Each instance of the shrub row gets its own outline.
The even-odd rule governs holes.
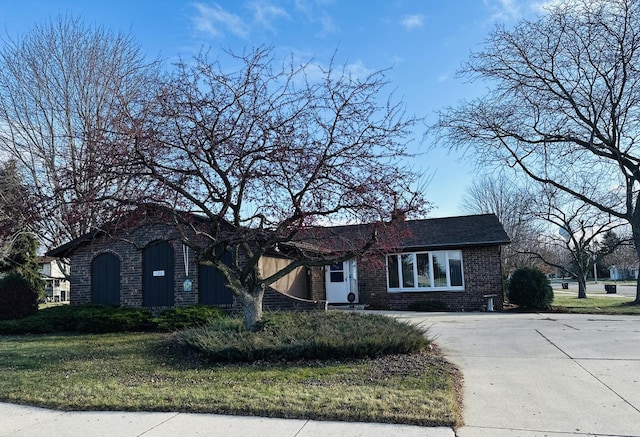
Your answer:
[[[143,308],[85,305],[62,305],[39,310],[34,314],[21,319],[0,321],[0,334],[42,334],[60,332],[102,333],[138,331],[169,331],[206,324],[209,320],[224,317],[224,312],[216,307],[198,306],[170,309],[163,312],[158,317],[153,317],[150,310]]]
[[[254,331],[246,330],[240,318],[222,319],[203,327],[181,331],[178,336],[178,341],[183,345],[196,351],[204,357],[214,362],[283,361],[294,361],[302,359],[343,359],[374,358],[382,355],[418,352],[429,344],[424,332],[416,327],[385,316],[335,312],[314,312],[308,313],[288,312],[265,314],[260,329]]]

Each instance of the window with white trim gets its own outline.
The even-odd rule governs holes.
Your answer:
[[[387,255],[387,283],[389,292],[443,291],[450,290],[455,290],[459,291],[464,289],[464,284],[462,260],[462,252],[457,250],[444,251],[418,252],[395,254]]]

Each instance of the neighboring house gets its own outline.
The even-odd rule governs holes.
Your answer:
[[[46,299],[50,302],[65,302],[69,300],[70,282],[68,278],[69,272],[69,265],[68,260],[61,258],[56,258],[48,256],[42,256],[38,258],[39,272],[45,284]]]
[[[501,246],[510,242],[495,214],[407,221],[400,223],[400,232],[379,236],[387,244],[365,256],[324,267],[300,267],[266,288],[263,305],[265,309],[301,309],[322,308],[327,304],[360,304],[372,309],[407,310],[414,302],[437,301],[453,311],[474,311],[482,309],[488,295],[494,295],[494,307],[501,308],[503,301],[502,274],[500,260]],[[214,268],[198,264],[191,249],[182,244],[180,231],[167,221],[147,218],[114,233],[96,231],[50,251],[47,255],[71,258],[71,303],[115,304],[161,308],[199,303],[237,309],[238,303]],[[339,237],[342,246],[352,235],[368,233],[372,225],[320,228],[326,237],[320,250],[327,250]],[[264,278],[292,261],[285,251],[261,258],[259,267]],[[291,245],[306,243],[298,240]]]
[[[611,280],[621,280],[634,279],[638,279],[639,270],[636,268],[618,268],[614,265],[609,267],[610,277]]]

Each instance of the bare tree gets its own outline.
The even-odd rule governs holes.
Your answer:
[[[0,59],[0,152],[18,162],[26,184],[34,195],[35,208],[38,213],[29,228],[49,247],[79,236],[118,213],[117,205],[108,200],[114,196],[135,198],[142,188],[128,177],[114,179],[111,172],[104,171],[125,158],[126,149],[118,148],[114,127],[119,124],[117,117],[125,107],[129,112],[141,109],[155,77],[157,63],[145,61],[132,37],[113,33],[103,29],[85,26],[76,18],[66,16],[34,27],[18,39],[4,38]]]
[[[201,242],[185,241],[198,252],[200,261],[214,265],[226,278],[227,284],[244,306],[245,325],[252,327],[261,319],[263,288],[301,265],[320,266],[345,260],[374,247],[379,228],[388,225],[393,213],[398,217],[426,206],[413,186],[417,175],[399,164],[407,155],[405,146],[414,118],[405,116],[402,106],[378,99],[386,83],[382,71],[363,77],[353,77],[347,69],[331,65],[326,69],[314,64],[275,63],[271,48],[260,47],[242,55],[228,54],[223,65],[218,61],[210,61],[207,53],[202,53],[191,64],[179,63],[170,79],[160,87],[155,109],[145,120],[130,120],[131,132],[143,173],[176,194],[169,201],[204,214],[211,224],[204,230],[195,228]],[[293,263],[266,278],[260,274],[258,260],[273,251],[290,254]],[[340,242],[332,231],[314,225],[376,223]],[[234,261],[229,266],[222,260],[224,252],[232,252]]]
[[[23,183],[16,161],[11,159],[1,163],[0,172],[0,246],[4,246],[6,242],[11,240],[16,234],[24,230],[32,215],[36,213],[31,204],[31,197],[27,187]]]
[[[603,239],[602,245],[608,254],[604,256],[603,261],[604,267],[608,268],[615,267],[616,271],[621,273],[626,277],[631,276],[635,270],[637,272],[640,265],[636,248],[634,246],[633,239],[625,231],[619,236],[613,231]]]
[[[532,250],[531,253],[539,258],[548,265],[565,271],[578,280],[578,298],[586,298],[586,283],[588,276],[602,259],[614,251],[621,241],[606,245],[600,244],[605,236],[624,225],[622,221],[609,215],[590,205],[576,201],[573,197],[562,191],[546,185],[535,195],[531,196],[532,202],[529,206],[527,216],[530,221],[541,221],[546,224],[546,232],[541,233],[537,247],[544,250]]]
[[[23,182],[15,160],[6,160],[0,168],[0,271],[7,270],[4,265],[10,262],[11,254],[15,252],[14,248],[29,235],[28,226],[32,218],[37,212],[32,206],[32,199],[28,189]]]
[[[501,163],[517,168],[533,179],[568,193],[580,201],[630,223],[637,248],[640,249],[640,156],[637,145],[640,138],[640,3],[636,0],[618,0],[604,1],[576,0],[554,5],[548,14],[533,22],[523,21],[511,30],[498,26],[488,38],[484,50],[474,53],[462,70],[463,75],[473,80],[482,79],[490,82],[490,90],[485,97],[443,111],[437,124],[445,144],[452,148],[471,147],[483,163]],[[635,302],[640,304],[640,280]]]
[[[498,217],[511,241],[510,245],[503,247],[501,255],[504,272],[507,276],[520,267],[533,267],[542,268],[539,258],[529,254],[531,248],[536,245],[541,228],[537,223],[531,221],[528,216],[528,208],[531,202],[530,192],[517,184],[514,179],[502,173],[485,174],[474,180],[463,195],[461,206],[467,213],[478,214],[493,213]]]

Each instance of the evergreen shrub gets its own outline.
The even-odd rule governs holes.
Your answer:
[[[385,316],[365,314],[336,312],[281,312],[265,314],[259,330],[252,331],[245,328],[241,318],[227,318],[212,322],[206,326],[182,331],[176,336],[179,343],[213,362],[282,361],[346,359],[372,358],[393,354],[415,353],[426,347],[429,343],[424,331],[417,327]]]
[[[155,327],[151,319],[151,313],[149,309],[136,307],[98,306],[84,306],[78,307],[77,320],[75,331],[86,333],[102,333],[125,332],[144,331],[153,330]]]
[[[225,316],[225,312],[219,308],[202,305],[195,305],[187,307],[179,307],[165,310],[158,316],[153,319],[153,323],[156,325],[158,330],[165,331],[173,331],[192,327],[205,325],[213,319],[220,319]]]
[[[553,300],[553,290],[547,277],[539,270],[532,268],[520,268],[514,272],[508,283],[508,298],[510,302],[522,308],[544,310],[549,308]]]
[[[17,273],[9,273],[0,280],[0,320],[20,319],[30,315],[36,312],[38,308],[38,293],[27,280]]]
[[[8,320],[0,321],[0,334],[41,334],[61,332],[100,333],[140,331],[170,331],[199,326],[223,317],[225,313],[219,309],[200,305],[166,310],[158,316],[154,318],[148,308],[93,305],[69,305],[65,304],[42,309],[20,320]]]

